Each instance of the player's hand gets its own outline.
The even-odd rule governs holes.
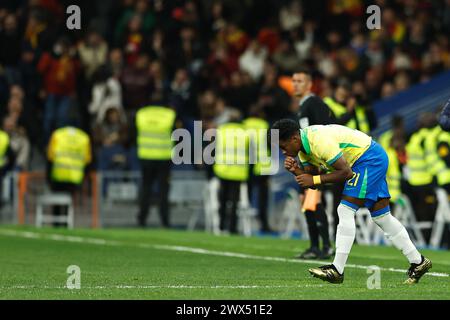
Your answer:
[[[313,176],[309,174],[301,174],[297,176],[296,175],[295,179],[299,185],[305,188],[309,188],[314,186]]]
[[[297,162],[293,157],[287,156],[285,160],[284,165],[286,169],[287,170],[292,173],[295,173],[296,170],[299,169],[298,163]]]

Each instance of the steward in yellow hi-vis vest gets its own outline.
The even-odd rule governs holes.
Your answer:
[[[450,192],[450,133],[442,130],[440,126],[435,126],[431,131],[431,132],[426,139],[425,145],[426,149],[426,156],[427,164],[435,177],[438,186],[442,187]]]
[[[370,133],[371,129],[366,115],[366,111],[364,107],[360,105],[356,105],[353,112],[349,112],[345,106],[339,103],[329,96],[323,99],[332,111],[337,120],[338,123],[346,126],[353,129],[357,129],[367,134]]]
[[[390,148],[391,142],[393,136],[393,132],[392,130],[388,130],[379,136],[378,141],[379,143],[386,151]]]
[[[47,153],[49,162],[51,163],[50,178],[52,182],[57,183],[80,185],[83,181],[85,168],[91,161],[91,148],[89,136],[84,132],[77,128],[68,126],[58,129],[54,131],[49,142],[48,153]]]
[[[389,161],[389,163],[386,178],[389,190],[391,197],[390,201],[393,203],[397,202],[401,194],[401,173],[398,159],[397,154],[394,148],[390,147],[386,151]]]
[[[258,215],[261,225],[261,231],[266,232],[270,232],[271,230],[269,226],[267,214],[268,209],[269,181],[269,175],[267,174],[270,170],[271,165],[270,156],[270,149],[267,142],[269,123],[264,119],[255,114],[243,121],[249,140],[250,157],[256,160],[250,173],[249,186],[249,199],[256,188],[258,192]]]
[[[7,163],[7,152],[9,145],[9,137],[7,133],[2,130],[0,130],[0,168],[3,168]]]
[[[442,130],[439,125],[429,129],[429,130],[424,140],[423,144],[425,152],[425,159],[427,168],[431,175],[435,177],[436,181],[439,179],[439,174],[445,174],[445,165],[440,159],[437,148],[438,140],[439,135]]]
[[[161,105],[142,106],[137,112],[135,122],[137,138],[137,155],[140,161],[142,183],[140,187],[138,221],[138,225],[145,228],[149,210],[153,184],[156,182],[158,191],[158,205],[161,222],[163,227],[169,227],[169,203],[170,181],[170,173],[172,154],[172,150],[174,145],[171,136],[175,126],[176,116],[176,112],[169,107]]]
[[[248,137],[244,126],[240,123],[234,122],[230,122],[219,126],[217,130],[215,156],[215,162],[213,166],[213,171],[218,178],[225,180],[242,182],[247,181],[249,176],[248,149]]]
[[[73,126],[68,125],[55,130],[51,135],[47,151],[47,155],[49,167],[47,172],[50,183],[50,187],[53,192],[60,192],[69,193],[73,196],[77,190],[82,184],[87,166],[91,161],[91,145],[89,136],[81,130]],[[64,213],[68,208],[64,206],[53,206],[53,215],[58,216]],[[58,226],[64,225],[64,223],[54,222],[53,225]]]
[[[407,162],[409,173],[408,182],[413,186],[421,186],[431,184],[433,180],[433,176],[432,172],[428,166],[426,160],[425,141],[427,137],[431,134],[431,130],[427,128],[422,128],[411,136],[409,141],[406,146],[407,156]]]
[[[0,129],[0,195],[3,195],[2,189],[3,185],[2,181],[6,173],[14,167],[15,163],[15,155],[10,145],[10,140],[8,134],[4,131]],[[2,201],[3,197],[0,196],[0,209],[2,206]]]
[[[158,106],[150,106],[139,109],[136,115],[137,140],[138,154],[139,159],[152,160],[170,160],[172,155],[173,141],[171,140],[171,136],[174,126],[176,115],[175,111],[166,107]]]
[[[237,234],[237,207],[240,197],[240,189],[241,183],[247,182],[249,175],[248,139],[244,125],[238,121],[239,117],[238,112],[232,118],[232,122],[226,123],[219,126],[216,133],[215,156],[215,161],[213,167],[214,174],[219,178],[220,182],[219,200],[220,202],[219,214],[220,218],[220,230],[225,232],[227,228],[230,233]],[[231,203],[230,213],[227,212],[227,203]]]
[[[407,194],[410,199],[418,221],[433,221],[437,206],[435,190],[436,185],[434,177],[434,172],[435,168],[430,166],[427,160],[427,139],[437,133],[432,131],[437,122],[436,116],[431,113],[423,113],[419,115],[418,124],[418,130],[412,134],[406,146],[407,158],[407,164],[406,176],[409,187]],[[424,237],[427,243],[430,237],[431,230],[424,230]],[[433,144],[430,139],[428,145]]]
[[[266,171],[270,171],[271,164],[270,157],[270,149],[267,143],[267,139],[269,127],[269,123],[265,120],[261,118],[255,117],[249,117],[243,121],[244,128],[247,132],[249,140],[249,146],[253,147],[250,151],[256,161],[253,166],[253,174],[258,176],[262,175]]]

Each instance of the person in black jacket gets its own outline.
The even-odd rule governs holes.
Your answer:
[[[299,99],[299,108],[296,117],[301,128],[304,128],[311,125],[323,125],[335,123],[335,119],[329,107],[318,97],[312,93],[312,74],[306,70],[302,70],[293,74],[292,79],[295,97]],[[328,258],[332,256],[334,252],[331,247],[329,232],[329,228],[327,216],[321,201],[316,205],[316,211],[305,210],[305,212],[311,244],[309,249],[297,256],[297,258],[304,259],[311,259]],[[301,190],[300,201],[302,203],[305,196],[304,190]],[[319,235],[322,240],[323,247],[321,251],[319,245]],[[321,191],[319,198],[321,198]]]
[[[441,127],[444,131],[450,131],[450,98],[449,98],[446,103],[439,117],[439,123]]]

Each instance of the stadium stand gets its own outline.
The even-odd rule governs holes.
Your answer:
[[[135,216],[123,217],[113,201],[120,201],[136,212],[136,185],[139,181],[134,118],[137,108],[163,100],[176,109],[180,126],[193,132],[193,122],[201,119],[204,130],[228,121],[230,113],[237,109],[245,118],[252,108],[263,111],[269,124],[282,117],[292,117],[297,103],[287,80],[291,73],[302,66],[314,70],[314,92],[321,97],[330,96],[337,84],[345,81],[352,89],[349,99],[356,99],[358,104],[371,107],[377,116],[378,126],[371,133],[375,138],[390,128],[390,120],[393,114],[403,115],[408,133],[415,132],[418,115],[425,111],[435,112],[449,97],[450,67],[450,5],[448,1],[415,0],[411,1],[394,0],[376,1],[381,7],[383,26],[381,30],[367,30],[365,8],[373,1],[227,0],[173,0],[148,0],[77,1],[82,10],[82,30],[67,30],[65,8],[72,3],[68,0],[1,0],[0,5],[0,110],[3,128],[9,135],[17,156],[14,171],[4,179],[2,221],[30,222],[28,215],[33,215],[37,197],[43,192],[47,140],[58,124],[75,115],[82,129],[92,137],[94,162],[89,169],[97,173],[86,178],[78,202],[74,203],[75,225],[82,223],[93,226],[131,224]],[[186,166],[173,166],[173,185],[178,181],[195,181],[198,193],[189,197],[184,193],[190,186],[175,188],[170,198],[173,205],[189,202],[194,210],[201,210],[202,190],[211,176],[211,167],[206,165]],[[288,183],[285,173],[278,172],[271,180],[269,212],[272,222],[276,220],[274,209],[287,198]],[[196,226],[195,211],[173,222]],[[435,230],[432,244],[449,247],[449,238],[438,239]],[[439,227],[447,219],[440,204]],[[440,201],[446,198],[439,192]]]

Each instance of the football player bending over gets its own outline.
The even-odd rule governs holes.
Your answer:
[[[370,211],[372,220],[382,229],[394,246],[400,250],[409,261],[410,266],[407,272],[408,278],[404,283],[411,284],[418,283],[420,279],[432,266],[431,261],[420,254],[411,240],[406,229],[390,212],[389,202],[390,196],[387,185],[386,176],[388,165],[388,158],[384,149],[369,136],[357,130],[338,125],[313,125],[301,130],[295,121],[288,119],[283,119],[276,122],[271,129],[279,129],[279,146],[286,158],[285,163],[285,168],[295,175],[296,181],[303,187],[313,187],[321,184],[332,183],[345,183],[342,199],[337,209],[339,218],[336,235],[336,253],[332,264],[309,269],[313,276],[332,283],[342,283],[344,279],[344,268],[355,238],[356,229],[355,220],[355,214],[360,207],[367,207]],[[329,173],[312,175],[319,167],[326,168]],[[303,170],[301,170],[295,158],[298,154]]]

